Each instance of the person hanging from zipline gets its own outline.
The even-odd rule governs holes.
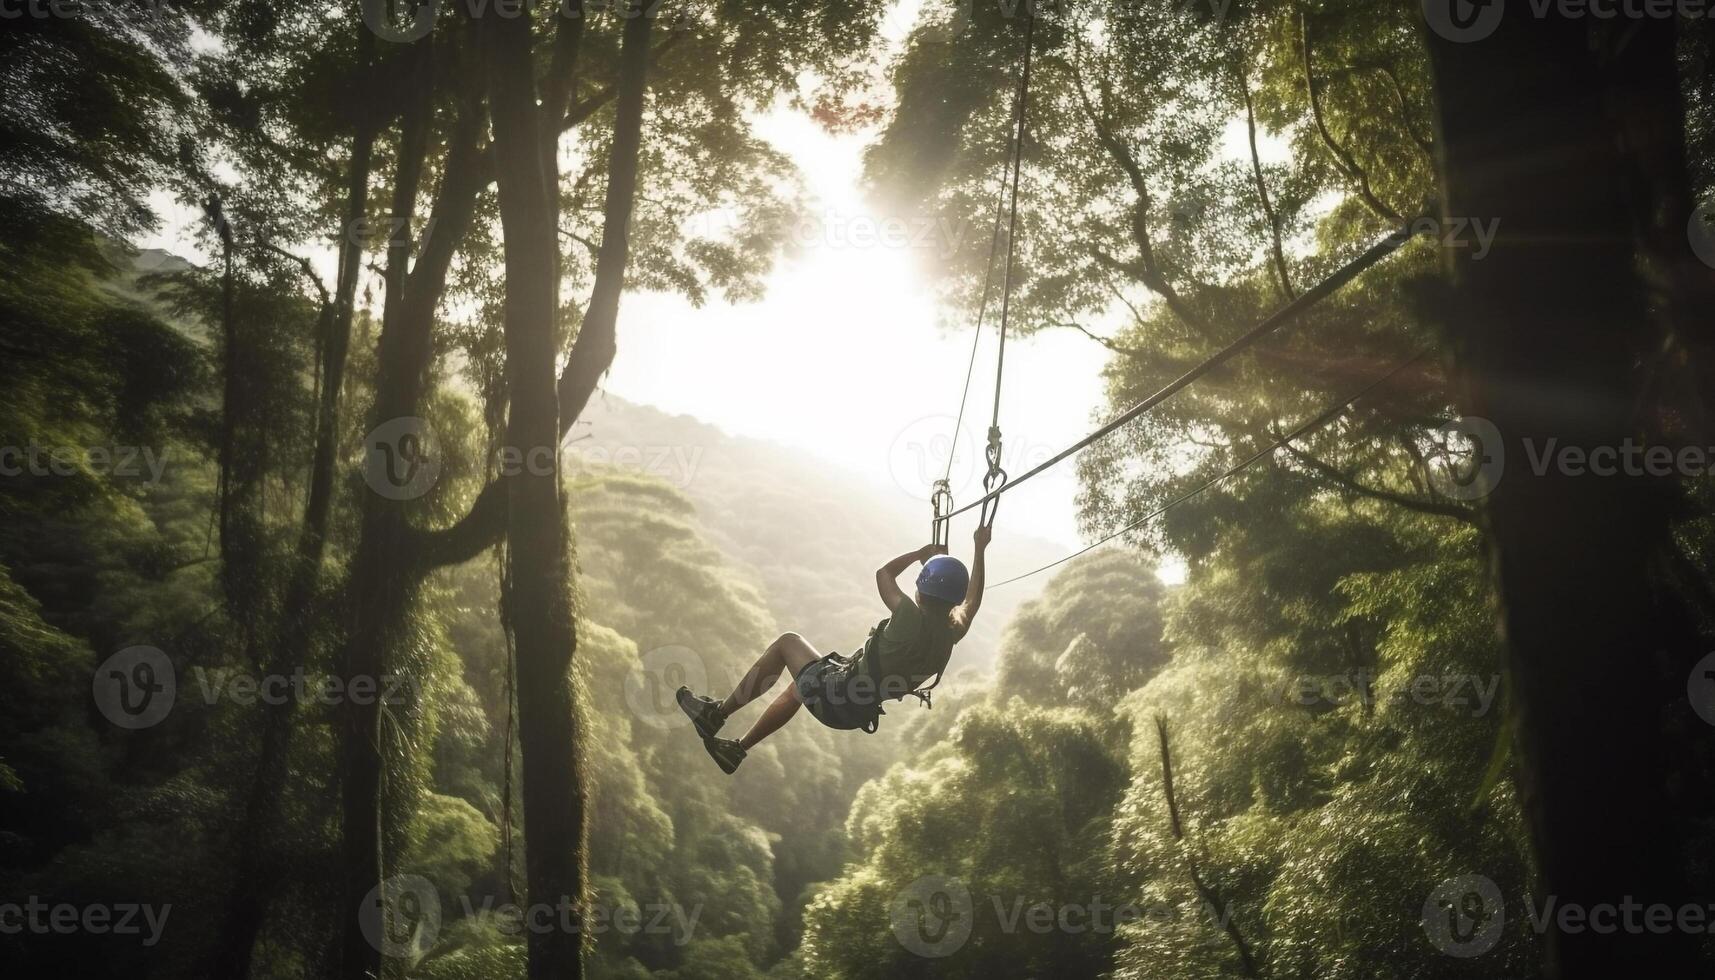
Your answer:
[[[823,724],[834,729],[876,731],[884,701],[915,695],[927,706],[930,692],[947,668],[954,646],[966,636],[981,605],[990,528],[979,526],[973,535],[974,555],[970,570],[956,558],[947,555],[945,545],[930,544],[892,559],[876,571],[876,587],[890,615],[879,622],[859,651],[849,658],[836,653],[821,654],[798,632],[785,632],[770,644],[723,702],[679,688],[676,698],[722,771],[733,774],[750,749],[787,723],[803,705]],[[738,741],[717,737],[730,716],[771,688],[783,671],[789,671],[793,680]],[[896,580],[911,564],[924,564],[915,581],[915,596],[907,596]]]
[[[736,771],[750,749],[787,723],[803,705],[828,728],[876,731],[885,701],[917,696],[925,706],[948,665],[953,647],[967,635],[983,599],[986,550],[1006,473],[1001,467],[1001,391],[1018,211],[1018,189],[1029,87],[1034,14],[1027,9],[1024,54],[1015,106],[1016,128],[1003,192],[1009,189],[1006,260],[1002,280],[994,410],[989,430],[984,498],[964,509],[980,508],[971,570],[946,553],[945,534],[953,511],[948,476],[934,482],[932,543],[891,560],[876,572],[877,589],[888,611],[856,654],[848,658],[837,653],[821,654],[797,632],[783,633],[766,649],[725,700],[717,701],[680,686],[675,696],[719,767],[729,775]],[[738,741],[717,737],[730,715],[768,690],[785,670],[793,680]],[[955,433],[960,429],[989,292],[986,278]],[[898,586],[897,577],[917,561],[923,563],[911,598]],[[988,264],[992,267],[1001,238],[1002,212],[999,198]]]

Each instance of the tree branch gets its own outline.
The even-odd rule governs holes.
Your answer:
[[[614,137],[610,149],[603,234],[597,258],[594,285],[578,336],[555,388],[559,406],[559,435],[562,440],[580,415],[615,355],[617,314],[629,256],[629,225],[636,192],[644,103],[651,52],[648,45],[650,17],[640,16],[627,19],[622,46]],[[430,568],[470,559],[498,541],[505,530],[506,475],[487,484],[465,516],[445,530],[419,533],[418,550]]]
[[[1189,306],[1163,272],[1156,259],[1148,217],[1152,198],[1143,169],[1132,151],[1104,121],[1107,92],[1102,92],[1104,111],[1099,113],[1086,88],[1078,59],[1071,60],[1074,85],[1082,111],[1101,145],[1124,174],[1136,199],[1131,210],[1130,233],[1139,258],[1133,262],[1122,262],[1094,247],[1091,254],[1110,268],[1125,274],[1160,296],[1172,311],[1189,325],[1206,334],[1210,331],[1208,324]]]
[[[1133,358],[1142,359],[1148,356],[1148,352],[1141,349],[1122,345],[1110,338],[1097,334],[1073,320],[1051,321],[1049,325],[1078,331],[1112,352]]]
[[[1296,296],[1284,257],[1280,217],[1274,208],[1269,196],[1258,149],[1254,104],[1249,88],[1248,76],[1241,66],[1239,79],[1245,103],[1248,140],[1254,180],[1263,217],[1270,230],[1271,250],[1278,285],[1287,303],[1295,300]]]
[[[1349,153],[1335,141],[1326,124],[1312,68],[1312,46],[1309,11],[1301,11],[1301,66],[1315,128],[1324,144],[1333,156],[1346,177],[1355,182],[1360,197],[1374,212],[1396,226],[1404,223],[1405,219],[1397,212],[1387,206],[1372,191],[1367,174]]]
[[[1155,717],[1162,766],[1164,795],[1168,806],[1171,828],[1176,840],[1186,845],[1186,859],[1190,877],[1196,890],[1213,916],[1224,925],[1224,929],[1233,942],[1239,955],[1245,977],[1258,978],[1257,968],[1251,949],[1217,889],[1203,878],[1187,841],[1175,793],[1167,720],[1164,714]]]
[[[1348,66],[1347,71],[1370,71],[1380,74],[1389,84],[1401,115],[1401,127],[1408,138],[1427,157],[1433,159],[1433,142],[1421,136],[1412,125],[1411,110],[1402,85],[1396,73],[1388,65],[1377,63]]]
[[[600,250],[600,244],[571,230],[562,228],[558,233],[563,237],[582,245],[594,256],[599,256]]]
[[[1478,526],[1474,512],[1448,503],[1420,499],[1363,484],[1348,474],[1288,443],[1284,446],[1291,456],[1329,481],[1352,494],[1393,504],[1418,513],[1451,518],[1473,526]]]

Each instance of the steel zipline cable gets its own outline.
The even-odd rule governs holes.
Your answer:
[[[937,518],[942,522],[988,503],[1129,423],[1212,371],[1340,288],[1409,241],[1421,221],[1413,220],[1391,233],[1205,360],[1132,406],[1105,424],[1021,475],[989,490],[983,497]]]
[[[996,214],[967,371],[943,477],[933,482],[931,543],[945,546],[951,518],[978,509],[980,526],[992,527],[1001,496],[1131,422],[1288,323],[1403,246],[1421,225],[1421,217],[1404,224],[1189,370],[1090,433],[1012,480],[1001,466],[1002,447],[999,422],[1007,335],[1010,316],[1023,148],[1026,137],[1035,16],[1027,11],[1023,53],[1015,102],[1011,151],[996,201]],[[993,270],[1001,228],[1001,199],[1006,198],[1006,253],[1002,277],[994,401],[985,454],[988,465],[981,498],[954,509],[949,480],[992,286]],[[1028,577],[1092,550],[1228,477],[1298,437],[1328,421],[1411,362],[1406,361],[1364,390],[1294,430],[1281,440],[1218,477],[1080,551],[1032,571],[995,584],[1002,585]]]
[[[1247,457],[1213,478],[1180,495],[1084,548],[1044,565],[987,586],[993,588],[1019,581],[1078,558],[1162,515],[1182,503],[1221,483],[1292,442],[1334,420],[1359,400],[1423,357],[1425,352],[1419,351],[1358,391],[1303,423],[1268,446]]]

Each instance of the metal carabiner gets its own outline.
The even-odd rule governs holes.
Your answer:
[[[985,498],[979,511],[979,525],[985,528],[991,528],[998,510],[1000,499],[999,490],[1006,485],[1008,477],[1004,469],[995,464],[985,476],[983,482]]]
[[[998,508],[1000,498],[998,492],[1007,482],[1007,474],[1001,466],[1002,450],[1002,434],[998,425],[990,425],[988,432],[988,443],[985,453],[989,469],[982,480],[985,497],[979,511],[979,524],[985,528],[992,527]]]

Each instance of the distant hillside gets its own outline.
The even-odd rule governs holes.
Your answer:
[[[847,471],[788,446],[730,435],[689,415],[674,415],[603,393],[590,401],[568,458],[594,465],[605,463],[657,477],[683,491],[694,503],[711,539],[763,592],[777,621],[805,634],[819,649],[849,652],[884,613],[872,587],[873,571],[883,560],[927,540],[927,507],[914,504],[877,477]],[[1047,576],[990,593],[970,638],[960,648],[959,665],[987,671],[994,665],[1002,630],[1022,604],[1040,593]],[[176,255],[150,248],[127,257],[116,249],[112,259],[122,272],[104,286],[112,293],[158,309],[161,301],[138,282],[145,275],[182,271],[193,266]],[[1064,549],[1042,539],[1016,535],[1000,529],[1006,568],[1031,567],[1059,558]],[[969,560],[969,520],[955,525],[954,553]]]
[[[711,539],[736,563],[754,575],[778,622],[804,633],[820,650],[850,651],[884,613],[873,587],[873,571],[883,560],[926,541],[928,513],[874,477],[845,471],[790,447],[732,435],[687,415],[674,415],[608,395],[593,399],[576,434],[570,458],[591,465],[608,464],[656,476],[676,486],[694,502]],[[990,593],[970,639],[960,649],[962,665],[987,669],[993,664],[1002,630],[1019,606],[1041,590],[1033,581]],[[1063,549],[1044,540],[1004,534],[1005,567],[1040,564],[1059,556]],[[968,520],[955,527],[954,553],[969,560]]]

